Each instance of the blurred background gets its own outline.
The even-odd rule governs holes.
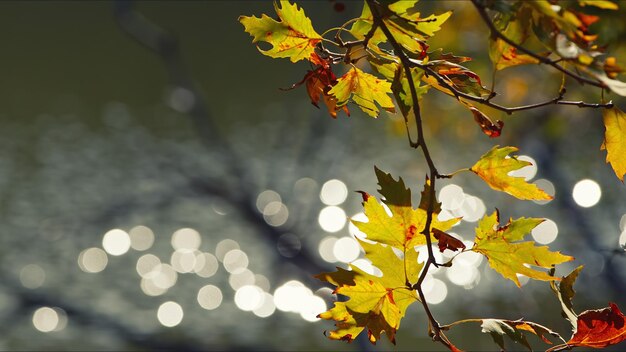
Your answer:
[[[421,154],[408,146],[401,117],[385,113],[376,120],[351,107],[352,116],[334,119],[311,105],[303,87],[287,92],[278,91],[302,79],[309,65],[262,57],[237,21],[238,15],[274,14],[270,1],[144,2],[4,2],[0,4],[0,218],[0,350],[385,350],[393,347],[385,340],[373,347],[359,339],[351,344],[327,340],[322,333],[334,325],[315,316],[332,306],[332,291],[312,276],[352,262],[367,268],[353,236],[362,236],[348,219],[364,220],[357,189],[376,194],[374,165],[404,179],[417,197],[427,170]],[[519,173],[556,197],[550,202],[524,202],[494,191],[469,172],[437,183],[445,215],[465,217],[452,232],[471,244],[477,219],[499,208],[503,221],[511,217],[544,217],[549,219],[533,231],[531,239],[577,258],[557,269],[560,276],[580,265],[585,266],[576,284],[575,311],[607,307],[610,300],[625,309],[626,190],[605,161],[605,152],[599,151],[604,131],[600,110],[555,105],[509,116],[485,109],[491,117],[506,122],[501,138],[491,140],[482,134],[469,112],[434,90],[423,99],[429,146],[440,171],[445,173],[469,166],[494,145],[514,145],[534,164]],[[452,268],[433,270],[424,292],[441,324],[465,318],[523,318],[547,325],[569,338],[569,324],[560,317],[559,306],[547,283],[524,280],[521,289],[491,270],[485,260],[469,253],[458,256]],[[491,85],[486,29],[469,4],[457,1],[424,2],[424,14],[454,9],[454,14],[430,44],[475,59],[467,65]],[[495,101],[507,105],[521,105],[556,96],[562,78],[544,67],[521,67],[498,72],[496,90],[502,93]],[[426,317],[418,305],[411,306],[397,335],[397,350],[438,350],[442,347],[428,340]],[[340,13],[334,1],[301,2],[319,33],[361,13],[361,2],[346,1]],[[494,350],[496,346],[476,323],[451,330],[449,336],[461,349]],[[626,47],[618,41],[625,31],[622,11],[602,14],[605,25],[595,28],[619,57],[626,58]],[[567,99],[600,102],[600,91],[571,83]],[[626,100],[611,94],[607,97],[625,110]]]

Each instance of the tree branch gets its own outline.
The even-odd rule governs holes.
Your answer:
[[[403,69],[407,78],[411,95],[413,106],[413,113],[417,128],[417,141],[416,145],[411,144],[412,147],[420,147],[425,158],[429,169],[431,184],[429,190],[429,197],[431,200],[428,205],[426,221],[424,228],[421,233],[425,236],[428,254],[428,258],[423,268],[417,283],[411,287],[417,290],[422,305],[428,317],[430,326],[432,327],[433,332],[432,336],[433,340],[438,341],[449,347],[444,338],[442,338],[440,327],[433,315],[427,303],[421,286],[426,276],[431,265],[437,266],[433,251],[430,233],[434,210],[435,188],[435,183],[438,176],[439,175],[431,156],[424,136],[423,125],[418,97],[411,70],[411,62],[409,58],[405,53],[403,48],[396,40],[386,25],[378,8],[379,5],[373,0],[366,0],[374,19],[374,24],[382,30],[390,44],[393,48],[396,55],[400,58]]]

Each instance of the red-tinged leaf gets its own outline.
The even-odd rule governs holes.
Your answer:
[[[475,122],[480,126],[483,133],[491,138],[495,138],[500,136],[504,123],[500,120],[496,120],[495,124],[487,115],[486,115],[475,107],[471,106],[469,108],[472,113],[474,117]]]
[[[598,348],[602,348],[617,344],[626,339],[626,319],[619,309],[616,304],[611,302],[608,307],[602,309],[585,311],[578,316],[577,329],[575,333],[567,343],[570,346]]]
[[[296,5],[292,4],[285,0],[280,0],[280,7],[276,1],[274,7],[280,21],[277,21],[264,14],[261,18],[244,16],[240,16],[239,20],[244,26],[246,32],[253,36],[253,43],[261,41],[271,44],[272,48],[268,50],[263,50],[259,48],[259,51],[265,55],[275,58],[288,58],[293,62],[305,59],[310,59],[314,51],[317,44],[322,41],[322,37],[313,29],[310,19],[305,14],[303,10]]]
[[[313,105],[319,108],[319,101],[322,100],[327,107],[330,114],[335,119],[339,110],[343,110],[347,116],[351,116],[347,106],[339,107],[336,98],[328,93],[337,82],[336,77],[333,72],[329,60],[324,59],[315,53],[310,56],[310,61],[317,66],[314,70],[309,70],[302,80],[294,84],[290,87],[282,90],[291,90],[305,83],[307,91]]]
[[[460,240],[444,232],[439,230],[440,229],[433,228],[433,235],[438,241],[438,245],[440,252],[444,252],[445,249],[448,249],[452,251],[456,251],[460,249],[462,250],[466,248],[465,244]]]

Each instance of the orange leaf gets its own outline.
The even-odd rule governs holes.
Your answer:
[[[597,310],[589,310],[582,313],[578,316],[577,325],[577,329],[575,333],[567,344],[571,346],[579,346],[595,348],[602,348],[616,344],[626,339],[626,319],[619,309],[616,304],[611,302],[609,307]]]

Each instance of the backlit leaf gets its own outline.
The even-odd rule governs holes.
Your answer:
[[[617,177],[624,183],[624,174],[626,174],[626,113],[615,107],[612,108],[603,110],[603,119],[606,130],[605,132],[604,147],[607,151],[606,162],[610,163]]]
[[[328,93],[337,99],[339,107],[345,106],[350,100],[358,105],[364,112],[373,117],[377,117],[379,112],[378,106],[391,112],[395,111],[393,102],[388,94],[391,93],[391,83],[365,72],[354,66],[351,70],[338,79],[337,84]]]
[[[255,16],[240,16],[239,20],[244,26],[246,32],[253,36],[253,43],[263,41],[272,45],[271,49],[265,50],[259,49],[259,51],[265,55],[275,58],[288,58],[293,62],[305,59],[310,59],[315,49],[315,47],[323,38],[314,30],[310,20],[300,8],[295,4],[291,4],[286,0],[280,0],[280,8],[277,2],[274,3],[275,10],[280,20],[281,21],[277,21],[264,14],[259,19]]]
[[[385,332],[391,342],[395,342],[395,334],[405,313],[408,306],[418,300],[416,292],[408,287],[410,282],[416,282],[422,265],[417,262],[417,252],[412,248],[405,251],[403,258],[398,257],[390,246],[359,241],[364,250],[368,259],[383,273],[382,278],[364,272],[357,267],[352,266],[350,271],[339,268],[337,272],[320,274],[315,277],[337,286],[335,292],[350,298],[345,302],[336,302],[333,308],[319,315],[323,319],[336,321],[336,329],[327,335],[332,339],[351,341],[363,330],[367,329],[369,339],[373,343],[380,339],[380,335]]]
[[[410,52],[423,55],[428,47],[424,41],[441,29],[441,25],[450,17],[451,12],[447,12],[439,15],[431,15],[423,19],[420,13],[415,11],[413,7],[417,1],[413,0],[407,1],[399,1],[389,4],[387,8],[381,10],[385,13],[383,21],[396,41]],[[363,39],[371,30],[374,22],[371,10],[367,4],[363,4],[365,5],[359,18],[350,29],[350,33],[357,39]],[[379,27],[371,37],[368,43],[368,47],[375,52],[381,52],[377,45],[387,42],[387,38]]]
[[[509,67],[526,64],[536,64],[540,61],[527,54],[518,53],[516,48],[510,45],[500,38],[495,38],[490,41],[489,56],[494,65],[496,70],[500,70]],[[516,43],[523,44],[529,36],[530,18],[528,11],[519,11],[516,18],[510,18],[507,16],[496,16],[493,22],[496,27],[504,36]]]
[[[503,226],[499,227],[499,215],[497,211],[491,215],[483,217],[480,221],[476,230],[475,243],[471,250],[485,255],[491,267],[504,277],[511,280],[521,287],[517,274],[522,274],[534,279],[548,281],[559,279],[544,272],[534,269],[529,266],[549,268],[555,265],[575,259],[557,252],[550,252],[547,246],[536,247],[534,241],[519,242],[535,227],[543,221],[543,219],[531,218],[520,218],[515,220],[509,219],[508,223]]]
[[[352,220],[353,224],[367,235],[367,239],[385,244],[401,249],[412,248],[416,246],[426,244],[426,239],[421,233],[426,223],[426,218],[427,214],[426,210],[420,208],[414,209],[410,206],[399,206],[392,204],[387,205],[392,215],[388,215],[383,205],[379,203],[375,197],[371,196],[364,203],[364,212],[368,219],[368,222],[361,222]],[[434,243],[436,240],[432,235],[432,228],[436,228],[442,231],[446,231],[459,221],[459,219],[452,219],[445,221],[441,221],[437,220],[437,214],[433,214],[431,229],[431,237]]]
[[[480,177],[493,189],[505,192],[513,196],[523,200],[551,200],[553,197],[549,195],[535,185],[527,183],[523,177],[518,177],[508,176],[509,172],[520,169],[531,164],[530,162],[518,160],[515,155],[508,157],[510,153],[517,151],[517,147],[507,147],[499,148],[495,146],[483,156],[469,169]]]
[[[619,309],[616,304],[611,302],[608,307],[597,310],[589,310],[582,313],[578,316],[576,332],[566,344],[572,346],[598,348],[602,348],[616,344],[626,340],[626,319]]]

